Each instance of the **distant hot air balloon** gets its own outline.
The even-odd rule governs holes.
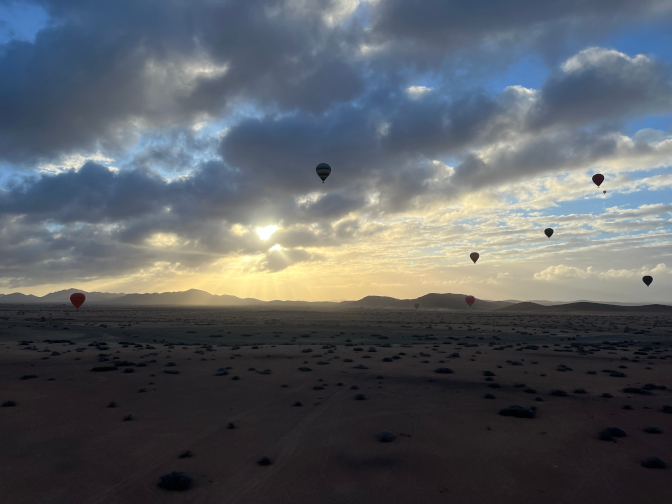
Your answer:
[[[474,264],[476,263],[480,256],[477,252],[472,252],[470,255],[471,260],[475,263]]]
[[[653,279],[651,276],[644,276],[642,279],[644,283],[645,283],[647,287],[652,283]]]
[[[607,190],[603,190],[603,194],[606,194],[607,192]]]
[[[70,297],[70,299],[72,303],[75,307],[78,310],[80,306],[84,303],[85,299],[86,299],[84,294],[80,293],[73,293]]]
[[[545,235],[550,239],[554,232],[555,231],[551,228],[546,228],[544,231]]]
[[[325,163],[321,163],[316,166],[316,171],[318,175],[324,183],[324,182],[331,172],[331,166]]]
[[[596,174],[592,176],[592,181],[599,187],[604,180],[604,176],[601,174]]]
[[[417,303],[416,304],[415,302],[414,307],[416,310],[418,309],[420,305]]]
[[[471,307],[474,304],[475,300],[476,300],[474,296],[466,296],[465,299],[466,303]]]

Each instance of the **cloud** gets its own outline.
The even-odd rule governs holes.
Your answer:
[[[534,274],[534,279],[537,280],[554,282],[555,281],[560,281],[576,279],[585,279],[592,275],[592,267],[589,267],[585,270],[575,267],[562,264],[556,266],[550,266],[542,271]]]
[[[324,259],[322,256],[316,255],[302,249],[281,249],[272,250],[267,253],[257,262],[256,269],[261,271],[278,272],[298,263],[302,263],[310,261],[319,261]]]
[[[581,125],[597,121],[632,116],[639,116],[649,113],[663,113],[672,111],[672,86],[670,68],[642,54],[632,57],[612,49],[593,47],[581,51],[564,62],[561,67],[544,85],[540,92],[539,99],[528,118],[529,128],[536,129],[558,124]]]

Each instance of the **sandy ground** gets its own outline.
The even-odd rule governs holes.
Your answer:
[[[0,402],[15,401],[17,406],[0,408],[0,500],[3,504],[142,503],[550,503],[668,503],[672,501],[672,469],[645,469],[640,462],[653,455],[672,465],[672,415],[660,411],[672,402],[672,390],[653,389],[648,396],[622,390],[650,383],[672,389],[672,318],[664,316],[578,314],[560,315],[366,310],[325,312],[200,309],[84,309],[0,307]],[[172,471],[182,471],[195,480],[191,490],[171,493],[156,486],[161,476]],[[498,411],[510,405],[538,408],[534,419],[499,416]],[[620,427],[628,435],[613,442],[597,439],[605,427]],[[93,367],[113,365],[116,361],[129,361],[114,371],[92,372]],[[382,430],[397,436],[388,444],[376,440]],[[662,435],[642,432],[648,426],[660,427]],[[264,455],[273,461],[268,467],[255,463]],[[566,390],[567,398],[550,395],[553,389]],[[452,374],[434,373],[439,367],[450,367]],[[627,376],[611,377],[605,370],[619,371]],[[228,375],[214,376],[220,368],[227,368]],[[193,457],[178,458],[187,449]],[[495,374],[486,382],[485,370]]]

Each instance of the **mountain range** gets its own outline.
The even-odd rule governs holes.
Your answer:
[[[136,294],[89,292],[72,288],[51,293],[43,296],[26,295],[21,293],[0,294],[0,304],[69,304],[70,295],[76,292],[85,293],[87,305],[125,306],[198,306],[221,307],[253,307],[318,308],[412,309],[415,303],[419,304],[421,309],[432,309],[513,312],[554,312],[558,313],[579,311],[584,312],[672,312],[672,306],[664,305],[627,305],[623,303],[600,303],[585,301],[566,303],[546,301],[523,302],[515,300],[497,301],[478,300],[471,308],[467,307],[464,294],[443,294],[431,293],[415,299],[400,299],[382,296],[368,296],[356,301],[327,302],[285,301],[278,300],[264,301],[252,298],[241,298],[230,295],[216,295],[197,289],[175,292]]]

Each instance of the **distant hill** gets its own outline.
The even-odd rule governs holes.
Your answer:
[[[264,305],[264,301],[249,298],[243,299],[229,295],[214,295],[202,290],[195,289],[191,289],[187,291],[140,294],[128,294],[107,301],[107,304],[114,305],[153,306],[164,306],[168,305],[175,306],[245,306]]]
[[[439,293],[430,293],[415,299],[400,299],[384,296],[367,296],[357,301],[325,302],[292,301],[274,300],[268,302],[252,298],[241,298],[230,295],[215,295],[202,290],[192,289],[185,291],[156,293],[134,294],[91,292],[72,288],[41,296],[27,295],[20,293],[0,294],[0,304],[70,304],[70,295],[75,292],[80,292],[86,295],[86,305],[132,306],[184,306],[225,307],[247,307],[301,309],[380,309],[413,310],[415,302],[419,304],[419,310],[441,310],[517,312],[538,312],[553,313],[576,312],[629,312],[672,313],[672,306],[662,305],[626,305],[622,303],[599,303],[584,301],[569,303],[558,303],[546,301],[531,302],[507,301],[490,301],[478,299],[471,308],[465,303],[465,294]]]
[[[583,301],[580,302],[561,304],[549,306],[544,306],[536,303],[526,302],[510,305],[497,310],[501,312],[533,312],[556,313],[579,312],[628,313],[626,312],[649,313],[672,313],[672,306],[656,304],[648,305],[640,305],[636,306],[630,305],[599,303]]]
[[[490,311],[507,306],[511,303],[504,301],[486,301],[477,299],[474,305],[470,308],[466,303],[464,294],[443,294],[431,293],[415,299],[408,299],[400,300],[395,298],[379,296],[368,296],[358,301],[344,302],[341,305],[353,308],[368,308],[411,309],[416,302],[420,305],[419,309],[429,309],[474,310],[481,311],[485,310]]]

